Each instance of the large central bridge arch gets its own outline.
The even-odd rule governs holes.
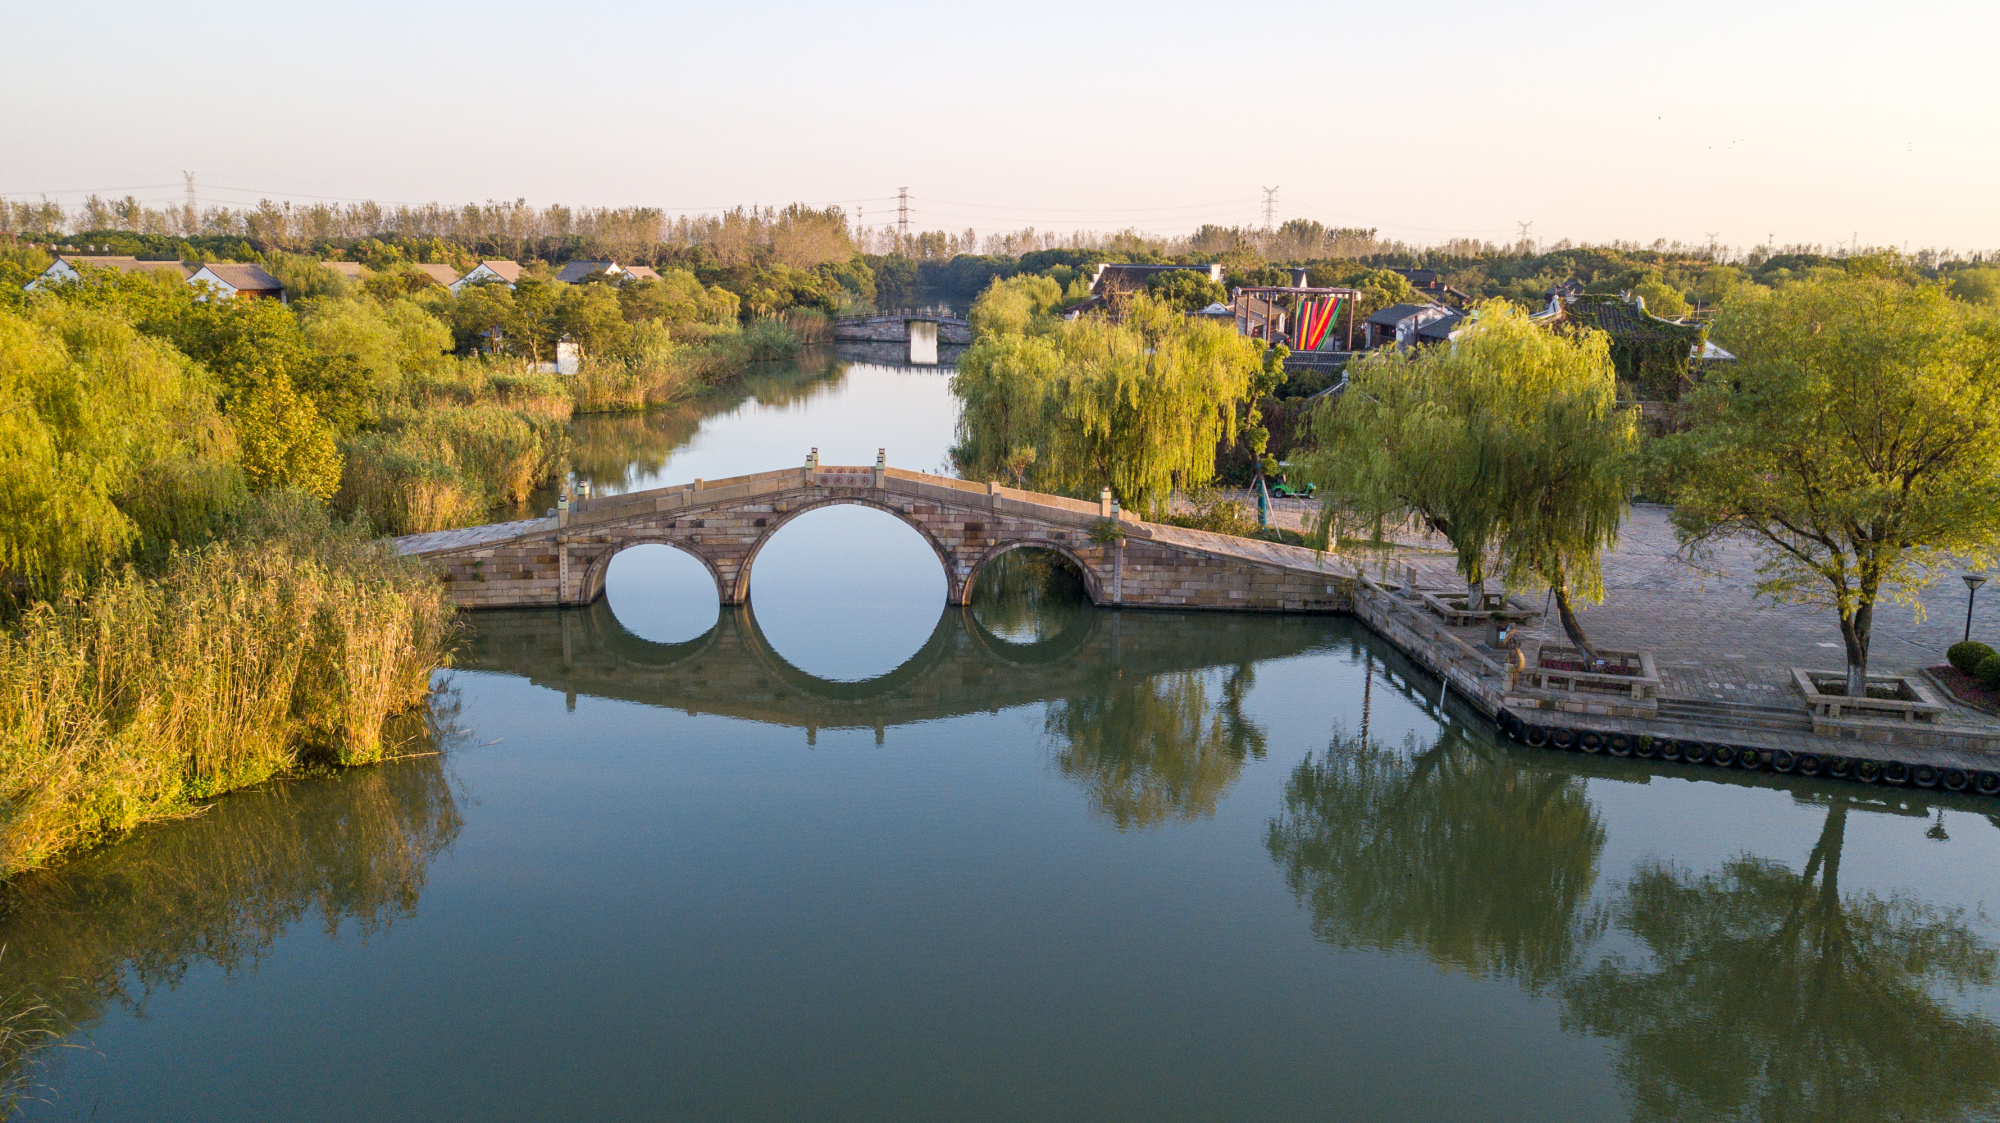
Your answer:
[[[840,506],[854,506],[885,512],[915,531],[934,553],[945,575],[946,603],[953,605],[964,603],[960,594],[961,577],[953,561],[952,552],[925,524],[900,506],[867,495],[833,495],[793,506],[762,527],[762,531],[744,554],[731,583],[726,587],[718,582],[718,591],[724,605],[747,604],[750,598],[751,578],[756,559],[779,531],[803,515]]]

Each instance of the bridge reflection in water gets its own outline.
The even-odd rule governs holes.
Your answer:
[[[1219,617],[1213,614],[1121,613],[1079,605],[1041,616],[1034,628],[1045,637],[1018,644],[981,621],[978,607],[946,606],[922,648],[886,674],[851,683],[820,678],[802,671],[776,652],[757,624],[753,605],[725,606],[707,633],[682,643],[656,643],[631,634],[603,600],[582,608],[491,610],[472,617],[474,632],[457,666],[518,675],[550,689],[700,713],[735,717],[807,729],[889,727],[1066,698],[1130,675],[1147,676],[1248,664],[1322,649],[1353,630],[1346,621],[1323,617]]]

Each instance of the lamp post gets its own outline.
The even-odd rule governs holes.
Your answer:
[[[1981,575],[1973,574],[1965,574],[1962,578],[1968,589],[1968,604],[1964,637],[1964,641],[1969,641],[1974,599],[1977,589],[1986,582],[1987,578]]]

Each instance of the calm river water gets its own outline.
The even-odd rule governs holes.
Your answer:
[[[627,552],[613,567],[607,600],[588,609],[479,615],[436,715],[443,753],[235,796],[13,887],[0,920],[0,1002],[40,993],[69,1021],[68,1047],[44,1052],[27,1119],[1485,1120],[1993,1118],[2000,1090],[2000,821],[1992,801],[1513,748],[1349,620],[1096,611],[1037,557],[991,571],[972,611],[947,610],[936,559],[915,533],[878,511],[813,512],[785,528],[757,561],[749,608],[721,610],[699,565],[660,546]],[[946,373],[859,366],[765,372],[700,408],[584,423],[580,472],[603,491],[794,465],[816,444],[826,462],[940,466],[954,419]]]

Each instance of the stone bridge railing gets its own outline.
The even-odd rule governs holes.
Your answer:
[[[910,339],[910,325],[915,323],[936,324],[936,342],[941,345],[962,346],[971,343],[971,331],[968,321],[963,318],[935,312],[890,312],[843,318],[834,321],[834,337],[839,342],[903,343]]]
[[[884,510],[916,530],[940,557],[951,604],[965,604],[981,567],[1001,553],[1026,546],[1060,553],[1079,569],[1092,601],[1102,605],[1284,612],[1345,612],[1351,609],[1355,566],[1336,554],[1144,522],[1114,510],[1108,497],[1095,503],[874,465],[806,466],[588,500],[548,518],[398,538],[398,547],[435,565],[461,607],[478,608],[590,603],[602,594],[610,557],[634,545],[658,543],[684,550],[702,562],[716,581],[721,604],[744,603],[755,558],[775,531],[804,512],[840,503]]]

